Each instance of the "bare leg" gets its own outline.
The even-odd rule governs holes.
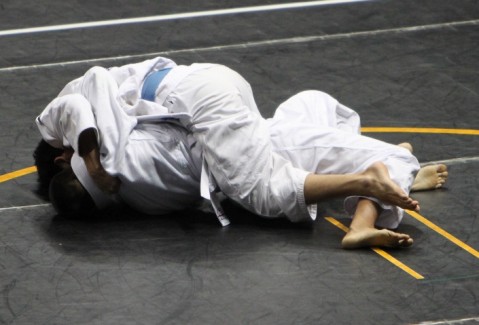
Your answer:
[[[374,225],[380,213],[380,207],[373,201],[366,199],[360,199],[358,203],[356,211],[348,232],[342,240],[342,247],[345,249],[352,249],[366,247],[407,247],[412,245],[413,241],[410,235],[398,233],[385,229],[376,229]]]
[[[386,203],[398,206],[404,209],[419,211],[419,203],[411,198],[396,184],[391,180],[386,166],[380,162],[376,162],[363,172],[355,174],[335,175],[324,175],[310,174],[306,179],[304,189],[305,199],[307,204],[316,203],[323,200],[336,197],[353,196],[367,196],[374,197]]]

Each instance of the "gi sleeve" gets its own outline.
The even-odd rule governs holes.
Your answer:
[[[125,155],[125,150],[129,137],[137,122],[136,117],[128,116],[124,111],[118,99],[119,93],[117,84],[110,74],[106,69],[99,67],[92,67],[84,76],[81,88],[81,94],[88,102],[95,118],[100,141],[99,141],[102,164],[107,171],[114,174],[120,165]]]
[[[65,86],[61,91],[57,97],[60,97],[65,95],[77,93],[81,93],[81,88],[80,88],[83,81],[83,76],[82,76],[71,81],[67,84]]]
[[[99,142],[96,121],[90,104],[81,94],[69,94],[54,99],[36,119],[37,126],[44,140],[51,145],[57,148],[72,147],[74,151],[78,151],[78,139],[80,134],[86,129],[93,128],[97,135],[97,139]]]

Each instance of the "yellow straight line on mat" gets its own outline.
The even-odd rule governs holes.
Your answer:
[[[427,226],[460,247],[468,252],[477,258],[479,258],[479,251],[478,251],[473,248],[446,231],[433,223],[416,212],[410,210],[406,210],[406,212],[414,218]]]
[[[479,135],[479,130],[475,129],[462,129],[440,128],[426,128],[404,127],[362,127],[361,130],[362,132],[381,133],[417,133],[440,134],[446,134],[467,135]]]
[[[0,175],[0,183],[10,180],[14,178],[20,177],[28,174],[33,173],[37,171],[37,168],[34,166],[30,166],[32,167],[29,167],[12,172],[6,174]]]
[[[423,276],[412,269],[392,256],[390,254],[379,248],[371,248],[372,250],[384,258],[416,279],[424,279],[424,276]],[[340,222],[334,218],[330,217],[325,217],[325,219],[335,226],[347,233],[348,230],[350,229],[344,225]]]

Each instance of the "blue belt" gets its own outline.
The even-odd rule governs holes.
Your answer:
[[[142,88],[141,97],[142,99],[155,102],[156,92],[156,91],[161,82],[171,69],[172,68],[167,68],[152,73],[146,77]]]

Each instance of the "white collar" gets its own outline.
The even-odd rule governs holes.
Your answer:
[[[83,159],[75,152],[71,159],[71,166],[76,176],[80,182],[90,195],[95,203],[95,204],[98,209],[102,209],[114,204],[115,200],[107,194],[103,192],[98,188],[89,174],[87,170]]]

